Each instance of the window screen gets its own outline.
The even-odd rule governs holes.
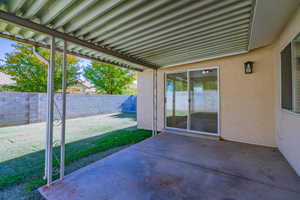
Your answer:
[[[293,78],[293,111],[297,113],[300,113],[300,34],[293,40],[292,45],[292,54],[293,72],[292,70]]]
[[[282,108],[285,109],[293,111],[293,97],[292,70],[292,61],[291,42],[281,53],[281,100]]]

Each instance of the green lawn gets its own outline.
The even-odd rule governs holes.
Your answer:
[[[17,185],[24,185],[23,190],[31,191],[45,182],[42,179],[44,167],[45,126],[45,123],[37,123],[28,125],[0,128],[0,191],[6,190]],[[66,143],[66,165],[69,167],[81,159],[100,152],[104,152],[112,149],[136,143],[151,136],[151,132],[143,130],[136,129],[136,120],[134,114],[110,114],[108,115],[101,115],[67,120]],[[60,127],[54,128],[54,144],[56,147],[54,150],[54,178],[57,177],[59,162],[59,151]],[[0,198],[1,200],[1,191]]]

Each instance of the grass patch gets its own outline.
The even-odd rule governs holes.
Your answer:
[[[18,174],[9,176],[1,177],[0,178],[0,190],[10,186],[14,184],[16,184],[21,183],[24,179],[24,175],[22,174]]]
[[[135,130],[122,130],[118,131],[112,135],[106,136],[93,142],[94,146],[89,147],[85,149],[80,150],[71,154],[65,159],[66,165],[67,165],[79,159],[96,153],[105,151],[113,148],[120,147],[125,145],[129,145],[137,143],[151,136],[152,132],[147,130],[144,130],[139,129]]]
[[[115,132],[111,134],[98,139],[95,139],[90,146],[85,148],[70,152],[66,152],[65,164],[67,166],[76,161],[80,159],[97,153],[106,151],[114,148],[137,143],[151,136],[151,131],[139,129],[133,130],[120,130]],[[19,174],[0,178],[0,190],[6,187],[25,182],[29,183],[25,186],[25,191],[28,192],[33,190],[47,183],[37,174],[43,174],[43,167],[38,168],[32,169],[31,174],[28,173],[24,174]],[[53,168],[55,172],[59,167],[59,163],[54,160],[53,161]],[[53,174],[53,179],[57,179],[59,177],[57,173]],[[66,144],[66,149],[73,144]],[[59,150],[58,146],[55,150]]]

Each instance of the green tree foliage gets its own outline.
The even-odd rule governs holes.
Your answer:
[[[29,45],[19,44],[14,45],[15,50],[11,53],[7,53],[5,59],[1,61],[0,67],[0,71],[12,77],[16,84],[12,86],[4,86],[4,90],[5,89],[22,92],[47,92],[47,65],[39,59],[33,54],[32,46]],[[79,59],[74,56],[68,55],[68,71],[67,86],[71,86],[76,84],[78,82],[80,74],[79,69],[80,71]],[[55,67],[54,88],[55,92],[61,89],[61,85],[62,75],[61,70],[63,59],[62,53],[56,52]],[[50,53],[48,49],[38,48],[37,51],[38,53],[48,60],[50,59]]]
[[[92,64],[84,68],[84,77],[94,85],[98,93],[111,94],[123,94],[127,93],[128,95],[130,89],[130,85],[132,84],[135,79],[135,73],[126,69],[111,65],[93,61]]]

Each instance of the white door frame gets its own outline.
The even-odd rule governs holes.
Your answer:
[[[211,67],[197,68],[181,70],[177,70],[173,71],[165,72],[164,77],[164,127],[165,129],[181,131],[192,133],[200,134],[204,135],[215,136],[219,136],[221,135],[220,128],[220,83],[220,73],[219,66],[213,66]],[[167,98],[166,94],[167,82],[167,75],[170,74],[186,72],[187,73],[188,85],[188,89],[187,87],[188,93],[188,98],[190,98],[190,79],[189,81],[190,72],[193,71],[208,70],[211,69],[217,69],[217,80],[218,92],[217,90],[218,95],[217,102],[218,100],[217,106],[218,104],[218,129],[217,127],[218,133],[212,133],[200,131],[190,130],[190,102],[189,104],[187,120],[187,129],[176,128],[172,127],[168,127],[166,123],[167,119],[166,112],[166,106]]]

